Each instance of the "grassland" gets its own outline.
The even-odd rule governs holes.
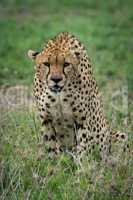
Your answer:
[[[47,1],[41,0],[36,1],[34,0],[1,0],[0,3],[0,90],[0,188],[0,199],[9,199],[58,200],[78,200],[82,199],[87,200],[115,200],[113,199],[123,200],[132,199],[133,195],[133,175],[132,159],[129,155],[127,160],[120,151],[119,153],[120,157],[117,166],[112,166],[108,167],[104,166],[93,157],[89,157],[89,165],[85,165],[84,170],[79,172],[73,162],[65,154],[54,161],[47,160],[47,155],[42,159],[38,159],[39,129],[40,125],[35,113],[34,108],[29,100],[31,89],[22,95],[21,92],[21,105],[16,106],[16,101],[19,101],[14,88],[13,97],[14,107],[10,105],[8,109],[5,99],[5,95],[10,101],[11,96],[9,91],[11,87],[23,85],[26,87],[31,88],[32,81],[34,73],[33,63],[27,59],[27,53],[28,49],[40,50],[48,39],[61,31],[69,31],[76,35],[85,45],[92,60],[93,68],[95,75],[103,95],[104,105],[106,114],[113,126],[129,133],[130,144],[131,143],[133,130],[133,125],[132,121],[133,115],[133,54],[133,30],[132,26],[133,16],[132,8],[133,4],[131,0],[114,0],[110,1],[100,0],[70,0],[52,0]],[[111,102],[115,95],[115,101]]]

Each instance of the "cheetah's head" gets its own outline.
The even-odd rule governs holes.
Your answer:
[[[69,82],[75,74],[75,70],[77,67],[78,62],[78,58],[68,49],[65,48],[61,46],[62,47],[55,45],[47,47],[41,52],[35,52],[31,50],[28,51],[28,56],[34,60],[35,60],[37,71],[39,74],[40,78],[42,82],[45,81],[48,86],[49,89],[53,92],[60,92],[67,82]]]

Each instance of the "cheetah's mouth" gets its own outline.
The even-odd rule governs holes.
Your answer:
[[[61,91],[63,87],[64,86],[60,86],[56,84],[54,85],[55,86],[49,87],[51,91],[56,93]]]

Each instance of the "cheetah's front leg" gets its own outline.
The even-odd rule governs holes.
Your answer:
[[[83,158],[86,153],[91,151],[92,145],[92,141],[90,136],[87,132],[86,128],[84,127],[81,128],[81,126],[78,130],[77,128],[76,139],[77,137],[77,145],[74,159],[77,165],[78,164],[81,168],[82,166],[82,162]]]
[[[48,152],[50,158],[54,158],[55,157],[59,154],[60,150],[59,145],[57,142],[56,133],[54,128],[52,124],[52,121],[48,116],[46,117],[41,120],[42,122],[41,134],[41,138],[40,145],[39,145],[41,148],[45,146],[45,147]]]

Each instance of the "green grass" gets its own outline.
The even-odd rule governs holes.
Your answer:
[[[29,199],[78,199],[115,199],[129,199],[132,192],[131,183],[132,177],[131,179],[132,170],[131,159],[125,160],[123,159],[119,161],[119,165],[115,168],[108,168],[104,167],[99,163],[90,158],[89,165],[84,168],[86,169],[78,174],[78,172],[72,161],[68,157],[64,155],[54,161],[47,160],[47,156],[40,160],[38,160],[38,145],[39,137],[38,133],[39,129],[39,125],[33,111],[25,111],[17,113],[17,114],[13,112],[9,114],[7,121],[9,125],[3,126],[7,123],[2,124],[1,132],[2,134],[2,139],[1,144],[3,145],[1,151],[2,160],[1,163],[1,188],[0,186],[1,197],[4,199],[25,199],[29,194]]]
[[[1,130],[2,138],[1,144],[3,145],[1,151],[2,160],[1,162],[0,191],[2,199],[24,199],[29,196],[29,199],[50,199],[54,200],[61,199],[74,199],[78,200],[83,199],[116,199],[120,200],[131,199],[132,189],[133,189],[131,184],[132,178],[131,176],[132,172],[131,158],[126,159],[124,158],[120,158],[116,167],[105,167],[93,157],[89,157],[89,165],[85,164],[84,166],[84,170],[79,172],[74,164],[67,155],[61,155],[57,160],[49,160],[46,155],[41,159],[38,158],[39,152],[38,146],[39,138],[39,124],[34,114],[31,110],[27,110],[16,113],[12,112],[11,111],[7,119],[8,125],[2,124]]]
[[[85,44],[94,65],[94,71],[96,72],[98,80],[106,81],[105,77],[125,79],[129,82],[129,87],[132,87],[133,77],[132,79],[133,67],[132,47],[133,42],[132,35],[133,34],[132,25],[133,16],[132,11],[132,1],[128,0],[127,2],[119,0],[112,1],[107,3],[106,1],[78,0],[79,1],[74,0],[70,1],[64,0],[60,1],[56,0],[43,1],[41,0],[36,2],[35,0],[23,1],[7,0],[9,1],[1,1],[0,10],[1,10],[0,25],[1,29],[0,36],[1,45],[0,50],[0,61],[1,65],[0,76],[0,84],[16,84],[20,83],[31,84],[33,73],[33,65],[26,56],[29,48],[40,50],[41,48],[47,40],[56,34],[61,31],[69,31],[76,35]]]
[[[113,126],[129,133],[129,137],[131,142],[133,129],[132,120],[133,107],[132,103],[133,93],[133,58],[132,54],[133,48],[133,31],[132,26],[133,16],[132,7],[133,5],[132,0],[123,1],[125,0],[100,1],[96,0],[50,0],[46,1],[42,0],[34,1],[36,0],[0,0],[0,86],[4,89],[2,94],[5,95],[6,88],[15,85],[26,85],[31,86],[34,73],[33,63],[27,57],[27,49],[40,50],[46,41],[61,31],[68,31],[76,35],[85,45],[91,58],[95,75],[103,94],[105,110],[107,116]],[[0,191],[0,199],[14,199],[53,200],[106,200],[123,200],[132,199],[133,192],[132,171],[133,173],[132,160],[128,155],[128,160],[123,156],[119,160],[117,167],[110,166],[109,168],[105,167],[93,157],[89,157],[89,165],[85,164],[83,171],[79,172],[74,164],[67,155],[63,155],[54,161],[48,160],[46,155],[42,159],[38,159],[39,149],[38,144],[40,136],[39,133],[40,125],[33,109],[26,108],[26,109],[7,110],[6,106],[2,108],[0,98]],[[128,94],[124,95],[129,103],[126,115],[123,106],[123,99],[122,92],[124,87],[128,87]],[[120,94],[115,100],[115,107],[111,107],[112,95],[120,89]],[[127,125],[124,124],[127,119]]]

